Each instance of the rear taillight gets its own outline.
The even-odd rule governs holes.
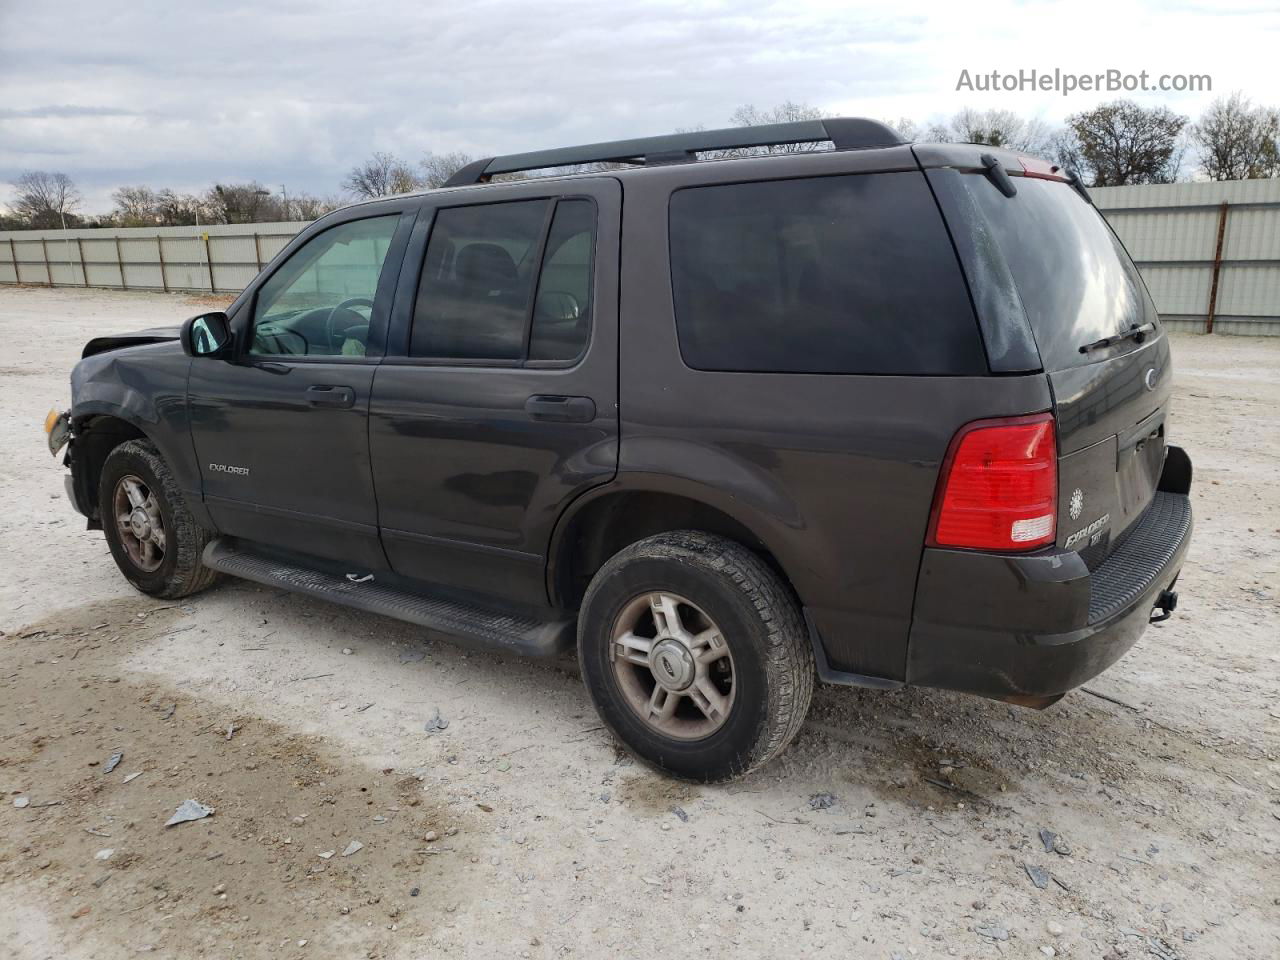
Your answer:
[[[1051,413],[1004,419],[976,421],[961,428],[953,439],[941,471],[929,536],[929,545],[992,550],[1027,550],[1053,542],[1056,534],[1057,474],[1055,427]]]

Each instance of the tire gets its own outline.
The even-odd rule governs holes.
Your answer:
[[[628,750],[639,759],[675,777],[703,782],[723,781],[746,774],[775,758],[798,733],[810,705],[815,675],[812,651],[798,606],[787,584],[755,554],[735,541],[696,531],[674,531],[647,538],[620,551],[597,572],[586,591],[579,618],[578,651],[585,685],[601,719]],[[708,644],[689,652],[669,643],[666,651],[659,649],[664,631],[660,624],[676,623],[679,635]],[[720,672],[687,681],[692,665],[717,656],[722,657],[706,669]],[[729,656],[712,649],[715,636],[721,635]],[[719,700],[699,692],[712,682]],[[689,684],[682,693],[672,694],[675,686]],[[679,698],[673,709],[667,701],[673,694]],[[676,616],[668,615],[675,600]]]
[[[114,448],[105,461],[98,487],[99,515],[113,558],[126,579],[141,592],[160,598],[176,600],[212,586],[218,575],[201,563],[203,550],[214,534],[196,522],[189,510],[171,470],[149,440],[131,440]],[[147,494],[141,510],[153,518],[158,515],[163,538],[163,548],[153,543],[154,554],[143,554],[137,540],[129,538],[118,519],[117,496],[124,496],[131,505],[135,502],[130,492]],[[143,521],[143,530],[150,532],[151,525]],[[131,488],[125,481],[133,481]]]

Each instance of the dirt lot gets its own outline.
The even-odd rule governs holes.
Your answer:
[[[45,411],[68,400],[67,374],[88,336],[177,320],[201,308],[181,296],[0,288],[0,791],[0,952],[15,957],[640,957],[800,956],[1269,958],[1280,955],[1280,602],[1280,340],[1176,337],[1177,395],[1173,433],[1196,460],[1197,535],[1181,580],[1182,608],[1107,674],[1043,714],[925,689],[890,694],[821,688],[804,731],[783,760],[741,783],[711,788],[672,783],[627,760],[600,728],[570,664],[548,666],[467,654],[414,628],[235,581],[176,605],[137,595],[116,573],[100,533],[88,533],[62,496],[62,472],[46,453],[40,426]],[[188,797],[216,809],[210,818],[166,828],[166,819]],[[441,733],[423,731],[436,710],[450,722]]]

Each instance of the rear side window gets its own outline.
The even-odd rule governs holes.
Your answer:
[[[573,361],[583,352],[590,331],[591,279],[595,234],[595,204],[586,199],[539,199],[443,209],[437,213],[428,243],[414,314],[411,342],[411,356],[441,359],[511,361]]]
[[[671,272],[681,353],[688,366],[706,370],[856,374],[986,374],[985,356],[965,284],[939,213],[922,175],[914,172],[826,177],[689,188],[673,193],[670,205]]]
[[[975,203],[977,215],[986,221],[1009,267],[1034,335],[1045,370],[1056,370],[1102,360],[1141,346],[1131,339],[1106,350],[1081,353],[1080,347],[1149,322],[1157,322],[1157,313],[1135,266],[1098,211],[1066,183],[1026,177],[1016,178],[1017,194],[1006,198],[982,175],[960,177]]]

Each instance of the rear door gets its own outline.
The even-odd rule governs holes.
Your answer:
[[[1162,470],[1172,376],[1168,342],[1139,272],[1101,215],[1082,195],[1062,180],[1029,176],[1015,177],[1016,196],[1005,197],[986,176],[974,172],[959,178],[1003,256],[1025,313],[1053,394],[1059,445],[1058,545],[1083,552],[1091,567],[1107,555],[1151,502]],[[1147,332],[1117,340],[1135,328]]]
[[[382,541],[394,571],[432,583],[546,604],[544,565],[552,527],[568,502],[583,491],[615,476],[617,461],[617,274],[621,188],[617,180],[595,177],[497,185],[429,197],[409,250],[396,299],[390,352],[377,371],[370,414],[370,448]]]

